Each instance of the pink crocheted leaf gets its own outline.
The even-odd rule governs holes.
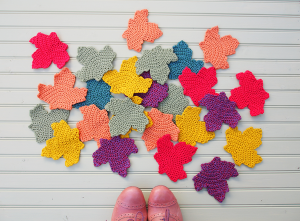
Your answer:
[[[209,163],[201,164],[201,166],[202,170],[195,176],[193,178],[195,190],[198,191],[202,190],[203,188],[207,188],[208,192],[211,196],[215,196],[213,197],[220,202],[222,202],[225,198],[226,191],[227,192],[229,192],[227,181],[230,177],[236,177],[239,175],[237,171],[234,167],[235,167],[235,164],[230,162],[225,161],[221,161],[220,157],[216,157]]]
[[[31,38],[29,42],[30,42],[35,45],[36,48],[38,48],[32,55],[33,60],[32,64],[32,68],[34,69],[43,68],[48,68],[52,62],[57,65],[57,67],[61,69],[69,59],[70,58],[66,50],[68,47],[68,45],[60,41],[55,32],[51,32],[51,33],[52,34],[48,35],[42,33],[38,33],[35,37]]]
[[[236,103],[238,108],[241,109],[245,108],[247,105],[250,110],[250,115],[252,116],[256,116],[264,113],[264,108],[265,100],[269,98],[269,93],[266,92],[263,87],[263,82],[261,79],[257,80],[251,71],[247,71],[244,73],[242,72],[237,74],[236,77],[238,79],[241,86],[237,88],[231,90],[231,95],[229,98],[230,100],[235,102]]]
[[[217,93],[215,93],[215,89],[211,89],[216,83],[217,85],[216,71],[214,67],[211,67],[207,69],[204,67],[197,73],[199,74],[194,73],[187,67],[186,67],[178,78],[180,82],[184,89],[184,95],[190,96],[193,102],[196,106],[199,106],[199,101],[207,94],[217,95]]]
[[[192,157],[196,152],[198,148],[188,145],[184,142],[179,142],[174,147],[171,141],[171,136],[168,134],[160,138],[157,142],[157,151],[154,156],[155,159],[159,165],[159,173],[161,174],[166,173],[171,180],[175,182],[179,179],[183,179],[187,178],[186,172],[183,169],[183,165],[192,161]]]

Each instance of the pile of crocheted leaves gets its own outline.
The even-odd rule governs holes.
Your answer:
[[[155,39],[158,39],[163,34],[161,30],[159,29],[157,24],[148,22],[148,9],[144,9],[139,11],[138,10],[135,12],[134,19],[129,19],[128,25],[128,29],[123,33],[122,37],[126,39],[127,39],[127,45],[129,50],[133,49],[138,52],[140,52],[141,51],[143,42],[146,41],[153,43]]]
[[[63,68],[60,72],[54,75],[54,86],[41,84],[38,85],[39,94],[36,96],[40,99],[50,104],[50,109],[62,109],[71,110],[73,105],[77,103],[82,102],[86,100],[87,90],[86,88],[73,88],[75,81],[75,77],[68,68]]]
[[[71,129],[69,125],[63,120],[62,120],[58,123],[53,123],[51,126],[54,131],[54,137],[46,141],[46,147],[43,148],[41,156],[48,157],[48,158],[52,157],[54,160],[58,160],[62,155],[65,159],[65,166],[68,167],[78,163],[80,154],[80,150],[84,148],[84,144],[79,140],[79,130],[76,128]]]
[[[38,48],[32,55],[33,60],[32,63],[32,67],[33,69],[44,68],[48,68],[53,60],[54,65],[55,63],[60,70],[70,58],[67,52],[68,45],[60,41],[55,32],[51,32],[50,35],[47,35],[39,32],[36,36],[32,37],[29,42],[35,45],[36,48]]]
[[[207,188],[209,195],[214,196],[215,199],[221,203],[225,198],[226,191],[227,192],[229,192],[229,189],[227,181],[230,177],[236,177],[239,175],[237,171],[234,167],[235,167],[235,164],[230,162],[225,161],[221,161],[220,157],[215,157],[210,163],[206,163],[202,164],[201,165],[202,170],[195,176],[193,178],[195,190],[198,191],[202,190],[203,188]]]
[[[186,164],[192,161],[192,157],[196,152],[198,148],[188,145],[184,142],[179,142],[174,147],[171,141],[171,136],[168,134],[160,138],[157,142],[157,151],[154,156],[155,159],[159,165],[159,173],[161,174],[166,173],[171,181],[175,182],[179,179],[183,179],[187,178],[187,174],[183,169],[183,164]]]

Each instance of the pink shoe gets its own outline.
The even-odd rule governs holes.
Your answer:
[[[183,221],[182,214],[179,206],[175,197],[171,191],[166,187],[161,185],[162,186],[157,186],[153,188],[150,194],[148,201],[148,221]]]
[[[146,204],[142,191],[138,188],[133,186],[129,187],[122,191],[122,192],[119,196],[115,205],[112,216],[111,221],[146,221],[147,217]]]

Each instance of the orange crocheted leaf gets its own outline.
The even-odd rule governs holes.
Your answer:
[[[218,34],[219,30],[218,26],[216,26],[212,28],[207,30],[206,32],[204,41],[199,43],[200,48],[203,50],[204,56],[204,60],[206,63],[210,62],[215,68],[216,69],[225,69],[229,68],[229,65],[227,61],[227,57],[225,56],[231,55],[235,53],[235,49],[238,47],[239,43],[237,39],[232,37],[231,35],[227,35],[220,38],[220,35]]]
[[[123,33],[122,37],[126,39],[127,39],[128,50],[129,49],[133,49],[138,52],[140,52],[141,51],[143,42],[146,41],[153,43],[155,39],[158,39],[163,34],[161,30],[159,29],[157,24],[148,22],[148,12],[147,8],[142,10],[138,11],[137,10],[134,16],[134,19],[130,19],[128,23],[128,29]]]
[[[36,96],[40,99],[50,104],[50,109],[63,109],[70,110],[72,109],[72,105],[86,100],[87,90],[86,88],[73,88],[75,81],[75,77],[68,68],[63,68],[60,72],[54,75],[54,86],[50,85],[39,84],[38,87],[39,94]]]

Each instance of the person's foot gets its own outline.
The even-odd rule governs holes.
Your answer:
[[[173,194],[167,187],[163,186],[155,186],[157,187],[153,188],[150,194],[148,201],[148,221],[183,221],[182,214],[180,208],[174,195]]]
[[[133,187],[129,187],[122,191],[122,192],[119,196],[115,205],[112,216],[111,221],[125,221],[129,220],[140,221],[145,221],[147,220],[147,216],[146,203],[142,192],[139,188],[135,187],[131,186]]]

